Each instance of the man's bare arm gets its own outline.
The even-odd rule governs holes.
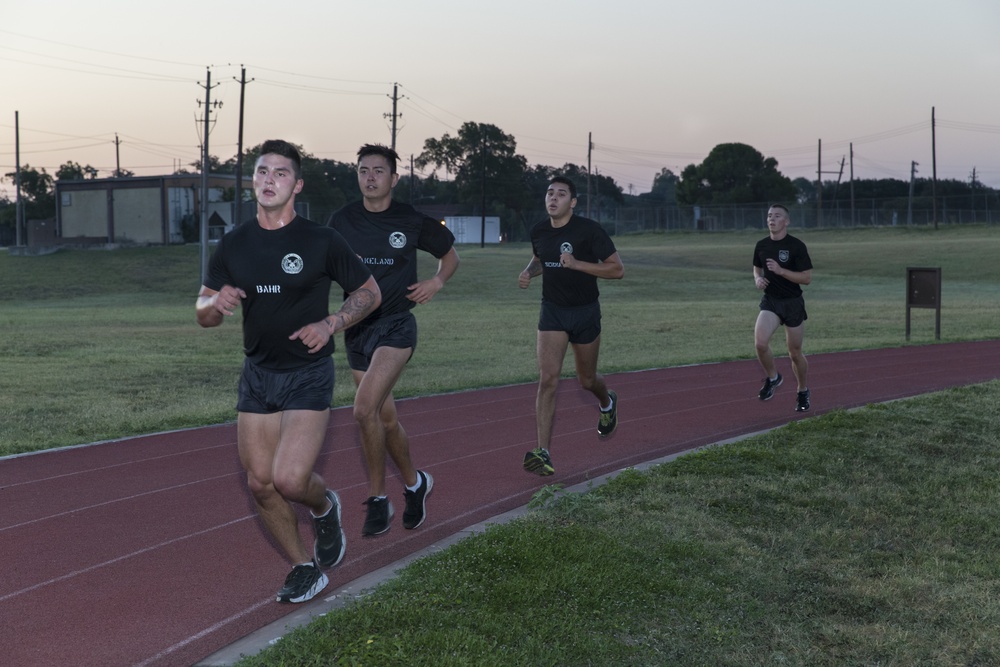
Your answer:
[[[364,319],[381,304],[381,291],[373,275],[359,288],[349,294],[338,311],[327,318],[327,323],[330,328],[331,335],[344,330]]]

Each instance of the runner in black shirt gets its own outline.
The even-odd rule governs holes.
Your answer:
[[[804,322],[807,318],[801,286],[811,283],[811,260],[804,242],[786,233],[790,220],[787,208],[779,204],[770,206],[767,217],[769,236],[756,243],[753,259],[753,271],[756,288],[764,291],[755,327],[755,345],[757,357],[766,375],[758,395],[761,400],[770,400],[775,389],[782,384],[783,378],[777,371],[769,340],[780,325],[785,325],[787,347],[797,385],[796,411],[808,411],[810,407],[810,394],[807,383],[808,364],[802,349],[804,334]]]
[[[411,205],[392,201],[392,191],[398,181],[396,151],[384,146],[367,144],[358,151],[358,177],[363,199],[347,205],[331,217],[330,225],[340,232],[371,270],[381,289],[383,304],[364,321],[345,333],[345,345],[357,390],[354,406],[369,475],[369,493],[363,536],[379,535],[389,530],[393,513],[392,505],[385,493],[385,460],[387,452],[399,470],[405,486],[403,528],[414,529],[421,525],[426,517],[426,499],[435,483],[430,473],[416,469],[411,460],[408,437],[398,420],[392,392],[417,344],[416,320],[410,311],[416,304],[427,304],[454,273],[459,263],[452,232],[439,221],[417,212]],[[417,281],[417,249],[430,253],[439,260],[436,275],[426,281]]]
[[[262,144],[253,179],[258,215],[222,237],[195,305],[197,321],[203,327],[218,326],[242,304],[245,359],[239,385],[238,410],[238,450],[259,515],[267,530],[294,565],[277,597],[279,602],[305,602],[319,593],[329,581],[320,568],[338,564],[345,550],[339,498],[313,469],[325,439],[334,382],[332,358],[333,335],[362,320],[380,304],[380,291],[374,277],[337,232],[296,216],[293,202],[303,186],[300,155],[295,147],[284,141],[270,140]],[[292,502],[303,504],[313,512],[316,539],[311,551],[303,544]],[[335,281],[348,293],[339,312],[329,315],[330,281]]]
[[[603,437],[610,435],[617,426],[618,396],[607,388],[604,379],[597,371],[601,328],[601,319],[597,278],[620,279],[625,274],[622,262],[610,237],[597,222],[575,215],[576,187],[568,178],[557,176],[549,184],[545,200],[549,218],[533,226],[530,235],[533,252],[532,259],[519,276],[519,287],[527,290],[533,277],[543,275],[542,300],[537,337],[537,358],[540,376],[536,402],[537,447],[525,455],[523,465],[526,470],[544,476],[555,473],[549,451],[555,411],[555,398],[567,346],[572,345],[579,384],[598,399],[600,408],[598,434]]]

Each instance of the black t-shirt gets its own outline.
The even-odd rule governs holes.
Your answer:
[[[782,267],[792,271],[799,272],[812,269],[811,260],[805,244],[800,240],[788,234],[780,240],[772,240],[769,236],[757,242],[754,252],[753,266],[763,269],[761,275],[770,282],[764,291],[767,295],[776,298],[794,298],[802,295],[802,291],[800,285],[780,276],[774,274],[766,269],[766,259],[776,259]]]
[[[356,201],[345,206],[331,216],[329,225],[338,231],[371,271],[379,285],[382,295],[381,305],[367,319],[373,320],[407,311],[416,305],[406,297],[409,286],[417,282],[417,249],[427,252],[439,260],[453,247],[455,239],[451,231],[439,221],[419,212],[408,204],[392,201],[385,211],[375,213],[366,210],[362,201]]]
[[[594,263],[605,260],[616,252],[613,241],[600,224],[592,220],[573,214],[563,227],[553,227],[549,218],[540,222],[531,229],[530,238],[534,255],[541,261],[543,269],[542,301],[560,307],[573,307],[591,304],[597,301],[599,296],[597,277],[580,271],[565,268],[560,265],[560,255],[567,251],[579,260]]]
[[[218,292],[226,284],[245,290],[247,297],[242,301],[244,352],[252,362],[263,368],[274,371],[294,370],[331,354],[334,349],[334,338],[319,352],[312,355],[300,340],[289,340],[289,336],[304,325],[320,321],[329,315],[330,282],[335,281],[347,292],[356,291],[370,278],[370,272],[336,231],[296,216],[287,226],[274,230],[265,230],[253,219],[225,234],[211,259],[205,286]]]

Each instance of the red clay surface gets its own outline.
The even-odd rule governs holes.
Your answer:
[[[289,567],[264,534],[255,516],[236,454],[234,424],[155,435],[0,460],[0,629],[0,654],[6,666],[190,665],[301,607],[273,602]],[[534,384],[522,385],[400,401],[399,416],[410,436],[415,463],[436,478],[425,525],[412,532],[401,528],[402,486],[391,474],[387,489],[397,509],[392,530],[377,539],[360,538],[367,484],[350,409],[335,409],[318,470],[341,495],[348,543],[345,561],[330,572],[332,583],[326,592],[494,516],[526,504],[541,486],[558,483],[568,486],[622,468],[829,411],[896,399],[1000,377],[1000,340],[810,355],[813,410],[803,415],[794,413],[794,381],[787,359],[778,360],[786,382],[768,403],[756,399],[761,374],[755,360],[610,375],[607,380],[620,397],[619,430],[606,441],[596,435],[597,412],[593,399],[569,379],[560,386],[552,454],[557,475],[543,479],[521,470],[523,453],[534,446]]]

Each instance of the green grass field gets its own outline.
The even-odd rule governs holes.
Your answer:
[[[0,256],[0,409],[0,456],[159,431],[234,420],[235,389],[242,356],[239,317],[207,331],[195,325],[193,306],[200,282],[197,246],[101,250],[68,250],[41,257]],[[996,302],[996,257],[1000,255],[1000,228],[968,226],[934,229],[870,229],[802,232],[815,264],[813,284],[807,287],[807,353],[904,345],[905,271],[907,266],[938,266],[943,272],[942,339],[950,341],[996,337],[1000,323]],[[761,231],[711,234],[655,234],[615,238],[627,268],[624,280],[601,282],[604,328],[601,371],[610,372],[752,357],[752,326],[759,296],[752,282],[751,253]],[[421,333],[417,351],[396,389],[399,397],[535,381],[534,340],[541,285],[520,291],[515,280],[531,254],[527,243],[495,247],[460,247],[462,263],[456,276],[431,304],[416,309]],[[912,343],[933,342],[933,310],[914,310]],[[344,374],[335,391],[334,405],[350,405],[354,386]],[[334,356],[338,369],[346,369],[342,349]],[[433,260],[422,263],[424,273],[434,270]]]

